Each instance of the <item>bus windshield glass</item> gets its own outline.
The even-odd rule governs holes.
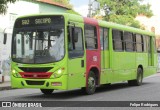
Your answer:
[[[59,16],[56,18],[52,16],[53,17],[35,18],[30,18],[25,21],[25,23],[24,24],[24,19],[17,20],[17,21],[15,24],[14,32],[13,36],[12,45],[12,60],[19,63],[34,64],[41,63],[39,64],[46,63],[50,63],[55,62],[61,60],[64,56],[64,20],[63,18]],[[16,25],[16,23],[21,23],[21,25],[19,24]]]

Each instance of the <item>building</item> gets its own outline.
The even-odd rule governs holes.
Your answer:
[[[5,29],[12,28],[15,20],[18,16],[21,16],[31,14],[48,13],[62,12],[66,12],[66,10],[70,9],[66,7],[57,3],[52,1],[53,0],[37,0],[34,2],[22,0],[20,0],[13,4],[8,4],[8,9],[6,14],[4,15],[0,15],[0,32],[3,32],[4,30]]]
[[[151,31],[155,33],[156,37],[156,43],[157,49],[160,49],[160,21],[159,17],[155,16],[153,16],[150,18],[147,17],[143,15],[140,15],[136,17],[136,21],[137,20],[141,23],[142,27],[149,31]]]
[[[14,3],[8,4],[8,6],[7,13],[4,15],[0,15],[0,82],[3,82],[4,79],[5,81],[11,79],[9,78],[10,68],[10,61],[11,39],[13,26],[15,21],[17,17],[25,15],[33,14],[48,13],[65,12],[68,10],[69,10],[69,8],[65,6],[58,3],[54,2],[51,0],[40,0],[30,1],[20,0]],[[7,40],[7,42],[6,43],[3,41]],[[4,35],[7,35],[7,37],[4,37]],[[4,76],[6,77],[3,77]]]

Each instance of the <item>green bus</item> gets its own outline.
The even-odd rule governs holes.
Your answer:
[[[51,14],[35,15],[19,17],[15,22],[13,31],[11,57],[12,60],[11,65],[11,82],[12,88],[36,88],[40,89],[42,93],[47,94],[51,94],[55,90],[69,90],[77,88],[81,88],[85,92],[88,94],[93,94],[98,86],[105,84],[111,84],[117,82],[124,81],[128,81],[128,85],[132,85],[141,86],[143,78],[156,73],[157,69],[157,56],[155,44],[155,36],[153,33],[138,29],[126,26],[108,22],[96,20],[91,18],[87,18],[77,15],[65,13],[58,13],[56,14]]]

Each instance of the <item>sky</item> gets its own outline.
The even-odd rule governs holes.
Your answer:
[[[154,14],[155,15],[159,17],[160,19],[160,10],[159,12],[160,6],[160,0],[148,0],[149,2],[152,6],[151,8]]]
[[[85,16],[87,16],[88,12],[88,6],[89,0],[70,0],[70,3],[74,6],[74,10],[78,12],[82,15]],[[160,19],[160,10],[159,12],[160,6],[160,0],[145,0],[145,2],[150,3],[152,7],[151,6],[151,10],[152,10],[154,15],[159,17]],[[90,0],[92,1],[94,0]]]
[[[75,11],[79,12],[81,15],[86,16],[87,16],[88,12],[88,6],[89,0],[70,0],[70,2],[73,6]]]

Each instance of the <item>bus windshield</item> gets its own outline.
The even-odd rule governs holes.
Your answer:
[[[19,63],[34,64],[40,63],[40,64],[44,63],[48,63],[55,62],[61,60],[64,56],[64,23],[63,26],[57,26],[52,25],[51,27],[49,26],[29,27],[31,28],[26,27],[20,28],[16,28],[14,31],[12,43],[12,60]]]

